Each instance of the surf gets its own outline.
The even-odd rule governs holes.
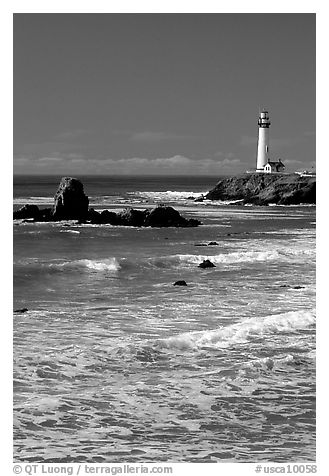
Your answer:
[[[217,329],[183,333],[159,341],[159,346],[168,349],[190,350],[217,349],[226,348],[238,344],[242,344],[259,337],[269,337],[275,334],[288,333],[293,333],[300,330],[306,329],[314,325],[316,317],[315,311],[306,310],[304,311],[294,311],[278,314],[273,314],[263,317],[255,317],[244,319],[240,322],[221,327]]]

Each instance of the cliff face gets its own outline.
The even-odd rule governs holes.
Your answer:
[[[285,205],[312,204],[316,204],[316,181],[315,177],[302,177],[296,174],[283,175],[255,173],[253,174],[245,174],[226,178],[220,181],[213,189],[209,191],[205,198],[211,200],[242,200],[246,203],[258,205],[265,205],[272,203]]]

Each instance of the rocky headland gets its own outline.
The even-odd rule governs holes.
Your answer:
[[[59,186],[54,198],[54,204],[53,208],[40,209],[37,205],[28,204],[14,212],[13,219],[20,219],[38,222],[46,222],[68,220],[77,220],[81,223],[102,224],[142,227],[194,227],[202,223],[195,219],[187,219],[180,215],[178,211],[169,206],[158,206],[150,210],[141,210],[129,208],[117,213],[107,210],[99,212],[93,208],[89,208],[89,198],[84,194],[83,184],[78,179],[70,177],[63,177],[60,182]]]
[[[254,173],[246,173],[241,175],[226,178],[219,181],[216,186],[203,197],[204,199],[213,200],[229,201],[240,200],[244,203],[259,205],[277,204],[282,205],[316,204],[316,178],[313,176],[302,176],[298,174],[276,174]]]

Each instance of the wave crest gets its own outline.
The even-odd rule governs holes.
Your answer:
[[[76,260],[60,263],[51,264],[50,266],[59,269],[63,269],[85,268],[90,269],[96,271],[107,271],[114,272],[118,271],[121,267],[119,262],[115,257],[112,257],[101,260],[97,260],[85,259]]]
[[[202,195],[202,192],[183,191],[173,191],[169,190],[167,191],[143,191],[127,192],[128,195],[150,200],[155,202],[159,202],[183,201],[198,198]]]
[[[297,249],[293,250],[269,249],[270,250],[258,251],[239,251],[228,253],[221,253],[214,255],[210,255],[206,254],[202,255],[186,254],[178,254],[165,257],[159,257],[151,260],[150,264],[156,267],[166,267],[185,266],[187,267],[199,265],[203,260],[208,259],[216,265],[223,264],[232,264],[277,261],[283,261],[288,262],[297,257],[305,260],[305,256],[311,257],[315,254],[315,250],[309,250]]]
[[[203,260],[208,259],[215,264],[230,264],[248,262],[267,261],[276,260],[280,258],[278,251],[274,250],[268,251],[250,251],[236,252],[214,255],[204,255],[182,254],[178,254],[167,257],[161,257],[153,260],[153,265],[159,267],[182,266],[195,266],[201,263]]]
[[[160,341],[160,346],[165,348],[174,349],[187,350],[211,348],[225,348],[235,344],[244,343],[253,338],[279,333],[294,332],[307,328],[315,324],[315,311],[292,311],[286,313],[261,317],[248,318],[238,323],[212,330],[191,332],[177,335]]]

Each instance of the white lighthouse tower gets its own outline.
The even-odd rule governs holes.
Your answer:
[[[267,110],[263,109],[263,110],[259,115],[258,124],[259,128],[258,139],[257,161],[256,172],[264,172],[264,167],[269,161],[269,127],[270,125],[269,114]]]

